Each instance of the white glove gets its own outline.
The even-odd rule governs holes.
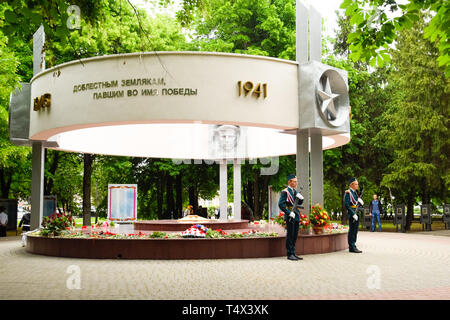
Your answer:
[[[289,216],[292,218],[295,218],[295,213],[293,212],[291,212]]]
[[[301,200],[304,200],[304,197],[299,193],[297,193],[296,195],[296,199],[297,198]]]
[[[358,198],[358,202],[362,205],[364,205],[364,203],[362,199],[360,198]]]
[[[356,221],[358,221],[358,217],[355,213],[353,216],[353,219]]]

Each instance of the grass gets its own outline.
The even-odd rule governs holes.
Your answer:
[[[393,223],[392,221],[382,221],[381,226],[382,224],[382,232],[396,232],[397,228]],[[431,229],[432,231],[441,230],[445,230],[445,223],[441,221],[434,221],[431,225]],[[407,232],[422,232],[422,224],[421,224],[417,221],[413,221],[411,225],[410,230]],[[360,231],[366,231],[366,228],[360,224]],[[375,230],[378,230],[378,223],[376,223],[375,226]],[[399,224],[399,232],[401,232],[401,227]]]

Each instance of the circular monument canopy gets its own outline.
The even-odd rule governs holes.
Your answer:
[[[56,141],[60,150],[97,154],[187,159],[255,158],[295,154],[297,149],[296,134],[302,115],[299,110],[298,62],[265,57],[235,54],[194,52],[155,52],[105,56],[73,61],[52,68],[40,73],[33,78],[31,84],[32,111],[30,117],[30,140]],[[338,147],[349,142],[350,138],[348,132],[339,132],[322,129],[323,149]]]

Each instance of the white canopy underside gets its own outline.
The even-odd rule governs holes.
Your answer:
[[[57,142],[59,147],[54,149],[76,152],[123,156],[169,158],[178,159],[230,159],[234,158],[243,159],[263,158],[284,155],[296,154],[297,147],[295,134],[284,132],[276,129],[256,127],[239,127],[239,133],[234,145],[229,145],[228,148],[223,146],[215,134],[219,126],[207,124],[187,123],[166,124],[133,124],[95,127],[62,132],[47,140]],[[323,150],[346,144],[350,138],[348,134],[337,134],[336,136],[323,136]]]

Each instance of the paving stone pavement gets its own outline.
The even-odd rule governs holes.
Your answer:
[[[450,231],[437,233],[417,234],[359,232],[357,245],[364,253],[356,254],[345,251],[316,255],[305,255],[303,261],[289,261],[285,257],[252,259],[206,260],[114,260],[59,258],[30,254],[21,246],[20,237],[0,238],[0,299],[59,300],[119,299],[202,300],[239,300],[256,299],[272,300],[291,299],[295,300],[312,299],[437,299],[450,300]]]

